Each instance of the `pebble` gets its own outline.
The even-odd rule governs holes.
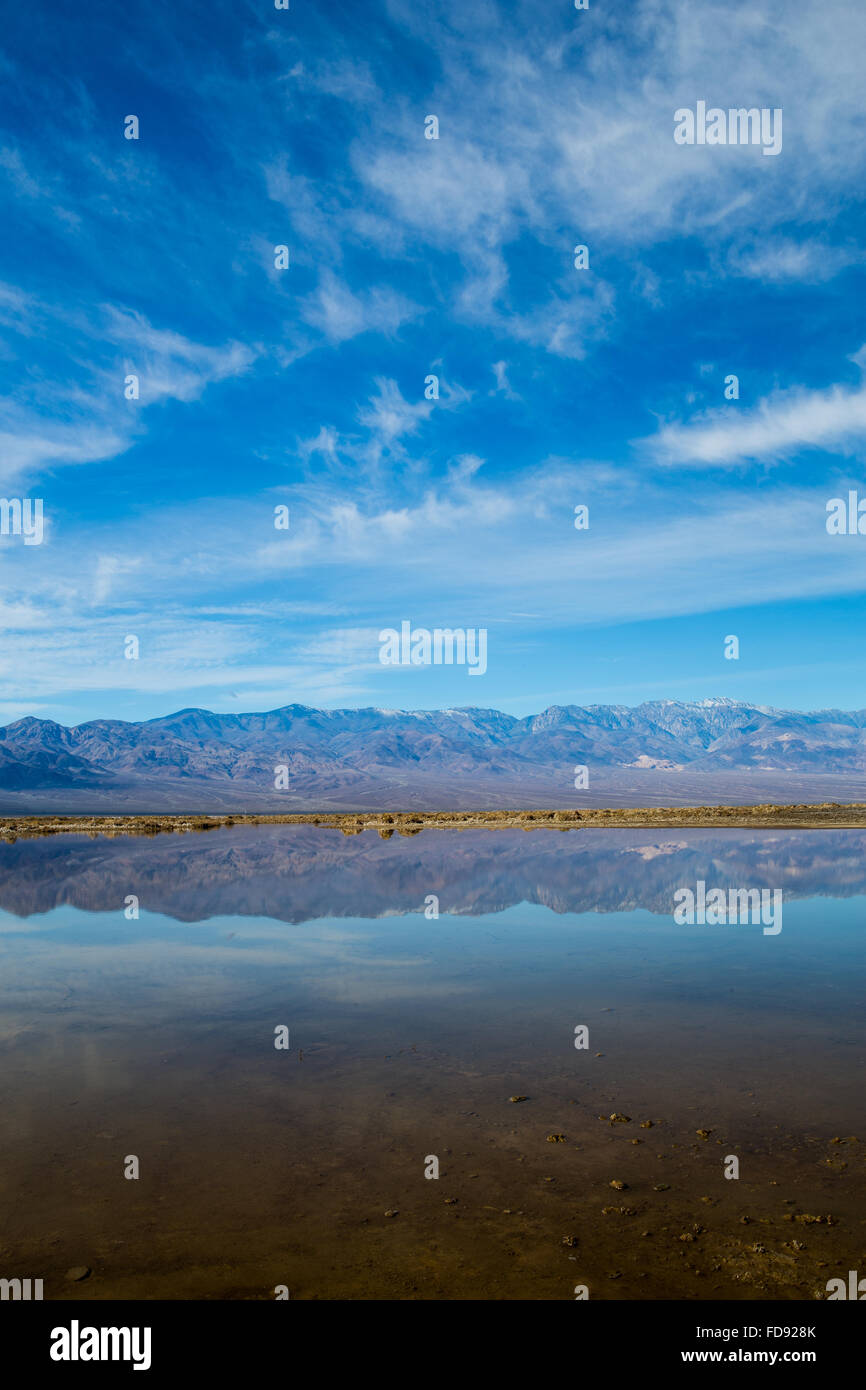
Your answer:
[[[80,1282],[89,1277],[91,1273],[91,1269],[86,1266],[77,1266],[69,1269],[66,1273],[66,1279],[72,1282]]]

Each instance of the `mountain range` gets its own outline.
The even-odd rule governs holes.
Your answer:
[[[193,708],[142,722],[100,719],[71,727],[29,716],[0,728],[0,811],[10,814],[44,811],[261,811],[488,808],[597,805],[718,804],[723,802],[866,800],[866,710],[795,712],[719,698],[692,702],[661,700],[637,705],[554,706],[523,719],[490,709],[459,708],[437,711],[323,710],[297,704],[264,713],[220,714]]]

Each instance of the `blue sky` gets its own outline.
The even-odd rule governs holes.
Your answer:
[[[797,708],[864,707],[862,639],[866,536],[828,536],[826,502],[866,484],[866,325],[863,320],[866,9],[855,4],[679,0],[518,3],[292,0],[289,12],[263,0],[10,7],[0,50],[0,375],[0,493],[44,500],[44,543],[0,536],[0,718],[147,718],[194,704],[229,712],[298,703],[426,708],[475,703],[522,715],[547,705],[726,696]],[[783,109],[783,150],[769,159],[758,146],[682,146],[673,141],[674,111],[697,103]],[[488,669],[382,667],[377,634],[407,619],[415,625],[488,629]],[[290,530],[274,530],[276,505],[290,506]],[[274,269],[274,246],[290,247],[290,269]],[[589,270],[574,269],[574,245],[589,246]],[[139,375],[140,400],[124,399],[124,378]],[[575,505],[589,506],[589,530],[573,528]],[[139,637],[140,660],[124,660],[126,635]],[[724,659],[727,635],[740,637],[740,660]],[[139,116],[140,139],[124,139],[126,115]],[[427,375],[440,377],[440,399],[424,399]],[[728,374],[739,376],[739,400],[723,396]],[[429,114],[439,117],[439,140],[424,139]]]

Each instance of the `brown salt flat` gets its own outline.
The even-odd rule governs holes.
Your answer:
[[[0,841],[70,833],[111,835],[183,833],[246,825],[313,825],[338,829],[352,836],[374,828],[385,839],[396,833],[410,836],[432,828],[483,829],[552,829],[561,830],[608,827],[661,829],[709,827],[746,828],[866,828],[866,803],[764,804],[760,805],[675,807],[427,812],[313,813],[276,815],[256,814],[205,815],[37,815],[0,818]]]

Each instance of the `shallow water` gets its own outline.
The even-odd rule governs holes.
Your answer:
[[[153,838],[31,840],[0,848],[1,1276],[42,1278],[47,1298],[271,1298],[280,1284],[295,1298],[571,1299],[582,1284],[592,1299],[824,1298],[827,1280],[866,1267],[863,1022],[866,832],[676,832],[430,831],[405,839],[282,825]],[[783,929],[771,937],[759,925],[677,925],[673,893],[702,879],[709,887],[782,889]],[[289,1050],[273,1046],[278,1026],[289,1028]],[[73,1265],[92,1270],[82,1283],[64,1277]],[[123,1177],[129,1155],[139,1159],[140,1178]],[[579,1025],[589,1029],[588,1048],[574,1048]],[[739,1179],[725,1178],[730,1155],[739,1159]],[[139,899],[139,917],[124,916],[129,896]],[[439,918],[424,916],[431,895],[438,899]],[[435,1155],[440,1178],[424,1178]]]

